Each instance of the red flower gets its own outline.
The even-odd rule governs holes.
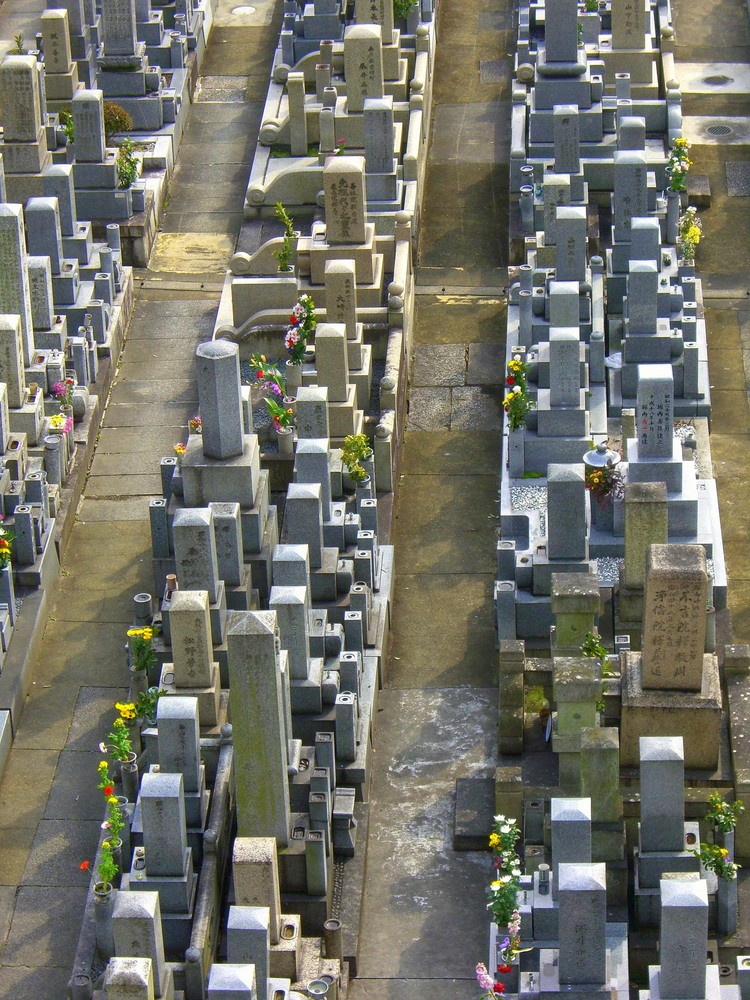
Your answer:
[[[508,964],[505,964],[498,966],[498,972],[502,974],[507,974],[511,972],[512,967]]]
[[[496,994],[503,994],[505,991],[505,984],[498,982],[496,982],[493,987],[493,992]]]
[[[505,383],[507,386],[511,386],[515,385],[515,380],[513,376],[507,376],[506,379]]]
[[[256,376],[258,380],[262,380],[265,376],[263,371],[259,369]]]
[[[81,871],[86,871],[90,870],[90,861],[86,860],[82,861],[79,867]]]
[[[110,784],[109,785],[105,785],[103,789],[103,794],[107,797],[111,797],[114,793],[114,786]]]

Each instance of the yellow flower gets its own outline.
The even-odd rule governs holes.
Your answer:
[[[113,795],[108,798],[107,801],[110,804],[118,804],[118,800],[116,796]]]
[[[141,628],[132,628],[126,631],[126,635],[129,637],[138,637],[142,636],[144,630]]]
[[[496,890],[502,887],[502,882],[498,880],[494,881],[490,883],[490,888],[494,890]]]
[[[489,835],[489,847],[495,847],[499,845],[501,841],[499,835],[494,832]]]

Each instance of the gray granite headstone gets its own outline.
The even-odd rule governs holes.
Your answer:
[[[555,105],[553,113],[554,160],[554,169],[556,173],[577,173],[580,168],[580,156],[579,111],[577,105]]]
[[[357,319],[356,270],[354,260],[329,260],[325,266],[326,312],[327,323],[340,324],[345,325],[347,341],[356,338]]]
[[[298,441],[295,453],[294,480],[299,483],[319,483],[321,487],[321,509],[324,522],[329,520],[331,515],[331,490],[329,456],[329,442],[325,439],[304,438]]]
[[[255,969],[253,965],[242,965],[213,963],[209,973],[207,991],[207,1000],[257,1000]]]
[[[548,554],[550,559],[581,560],[587,558],[586,494],[584,466],[550,464],[547,471],[548,493]]]
[[[549,339],[550,379],[550,405],[555,406],[578,406],[580,402],[580,342],[577,329],[550,328]]]
[[[210,604],[217,602],[219,575],[212,512],[210,508],[181,508],[176,511],[173,522],[173,536],[177,577],[181,588],[189,590],[204,590],[208,592]]]
[[[684,754],[682,737],[640,737],[640,799],[641,803],[640,840],[641,850],[651,852],[680,851],[684,850]]]
[[[139,799],[143,826],[143,835],[146,852],[146,866],[149,877],[164,876],[172,877],[183,876],[185,856],[187,845],[183,779],[183,774],[147,772],[142,777]]]
[[[120,892],[115,894],[112,915],[112,925],[115,947],[115,952],[118,956],[148,959],[151,960],[155,984],[155,995],[161,997],[163,980],[166,972],[159,892],[139,891],[137,892]]]
[[[56,198],[48,197],[35,197],[28,200],[25,210],[27,248],[30,254],[40,256],[45,255],[49,256],[53,275],[60,274],[63,257],[63,250],[59,211]]]
[[[310,568],[315,569],[321,566],[323,539],[321,492],[320,484],[293,484],[288,486],[285,510],[285,541],[290,544],[298,545],[303,544],[308,546]]]
[[[316,386],[302,386],[297,391],[296,402],[296,424],[298,439],[307,438],[326,439],[330,438],[328,412],[328,391],[326,387]]]
[[[290,679],[307,679],[309,668],[309,603],[307,587],[272,586],[269,597],[269,610],[275,612],[277,616],[281,646],[287,650],[290,670]]]
[[[632,261],[647,261],[659,264],[661,237],[659,222],[657,218],[635,218],[631,220],[631,246],[630,255]]]
[[[673,453],[673,438],[674,382],[671,366],[667,364],[638,365],[637,405],[636,412],[639,458],[671,458]]]
[[[628,334],[655,334],[657,325],[657,301],[659,274],[657,263],[650,261],[630,260],[627,293],[628,321]]]
[[[607,890],[606,883],[606,865],[602,863],[561,863],[556,870],[559,905],[559,979],[561,987],[580,984],[601,985],[605,983],[607,972],[606,917]]]
[[[290,807],[287,771],[288,759],[286,739],[284,683],[277,656],[278,629],[275,612],[232,612],[227,616],[227,638],[230,684],[230,699],[236,772],[238,836],[243,837],[274,837],[279,846],[286,846],[290,833]]]
[[[370,98],[379,98],[383,96],[384,82],[382,43],[382,28],[374,24],[356,24],[346,28],[344,34],[344,75],[346,83],[346,105],[348,113],[363,112],[365,99]],[[342,157],[333,157],[336,161]]]
[[[213,654],[210,623],[209,598],[207,590],[178,590],[172,593],[170,604],[170,631],[176,686],[202,688],[208,687],[212,682],[212,668]]]
[[[131,56],[135,54],[138,42],[137,35],[135,0],[103,0],[102,7],[102,17],[104,52],[106,56]]]
[[[151,960],[146,958],[120,957],[111,958],[105,970],[103,979],[104,991],[107,1000],[154,1000],[154,983],[153,968]]]
[[[586,279],[587,220],[585,207],[561,206],[556,209],[556,221],[555,225],[557,245],[556,260],[556,276],[559,281],[571,281],[580,282]]]
[[[0,313],[18,315],[20,319],[22,355],[25,364],[29,366],[34,351],[33,324],[31,313],[30,294],[27,271],[25,266],[26,252],[23,211],[21,206],[16,204],[0,204]],[[11,406],[20,406],[21,402],[11,402]]]
[[[659,995],[666,1000],[701,997],[705,996],[706,982],[706,952],[708,932],[708,905],[707,884],[705,879],[686,880],[674,879],[661,879],[660,884],[661,902]]]
[[[646,216],[648,208],[647,199],[647,165],[645,153],[636,151],[616,151],[614,155],[614,188],[613,203],[615,240],[629,242],[631,222],[633,218]]]
[[[365,159],[368,173],[389,173],[393,170],[394,160],[394,128],[393,97],[389,95],[380,98],[367,98],[364,102]]]
[[[236,503],[208,503],[213,515],[213,521],[215,537],[219,577],[224,580],[227,585],[234,586],[241,584],[242,580],[243,558],[243,550],[240,505]]]
[[[8,406],[15,409],[23,404],[25,389],[25,377],[20,318],[17,314],[0,314],[0,381],[6,385]]]
[[[281,544],[276,546],[273,553],[273,570],[272,577],[275,585],[286,587],[309,587],[310,578],[309,550],[307,544]]]
[[[324,167],[323,174],[325,205],[326,239],[329,245],[359,245],[365,243],[367,218],[366,212],[365,165],[364,156],[342,155],[329,157]],[[316,345],[320,330],[320,323],[316,331]],[[346,30],[365,30],[356,28]]]
[[[42,14],[40,19],[43,44],[44,65],[47,73],[67,73],[70,69],[72,62],[67,9],[46,9]]]
[[[576,63],[578,54],[578,33],[577,0],[547,0],[545,7],[545,61],[550,62]]]
[[[183,776],[185,792],[198,792],[201,786],[200,775],[201,760],[200,755],[200,729],[198,701],[197,697],[170,696],[160,698],[157,704],[157,717],[159,764],[162,772],[179,773]]]
[[[702,545],[654,544],[649,547],[646,557],[643,634],[642,639],[642,686],[646,689],[702,691],[703,667],[706,636],[706,612],[709,582],[705,550]]]
[[[241,388],[238,345],[225,340],[218,340],[197,345],[196,352],[199,406],[202,423],[202,435],[203,453],[207,458],[228,459],[241,455],[244,447]]]
[[[612,49],[640,50],[644,49],[648,13],[650,6],[643,0],[612,0]]]
[[[230,906],[227,924],[227,962],[234,964],[251,964],[255,966],[256,986],[259,1000],[269,1000],[268,993],[270,929],[270,907],[240,906]]]
[[[74,124],[74,145],[76,160],[80,162],[103,162],[106,153],[103,108],[103,94],[101,90],[80,90],[74,95],[71,105]]]
[[[42,125],[40,109],[39,84],[39,71],[36,58],[31,55],[6,55],[0,64],[0,97],[3,108],[4,142],[37,142]]]

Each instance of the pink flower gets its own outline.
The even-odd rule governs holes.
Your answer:
[[[493,978],[488,973],[486,966],[482,963],[478,963],[475,970],[476,978],[480,987],[485,990],[493,990],[495,984]]]

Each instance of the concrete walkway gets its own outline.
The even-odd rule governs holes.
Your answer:
[[[440,0],[432,133],[420,243],[416,324],[409,415],[393,524],[397,568],[391,661],[386,685],[380,696],[358,978],[352,983],[351,998],[475,998],[478,992],[473,966],[487,959],[486,886],[490,871],[488,854],[452,851],[455,782],[458,777],[494,774],[496,747],[496,659],[492,601],[497,526],[505,315],[508,135],[512,9],[511,0]]]

